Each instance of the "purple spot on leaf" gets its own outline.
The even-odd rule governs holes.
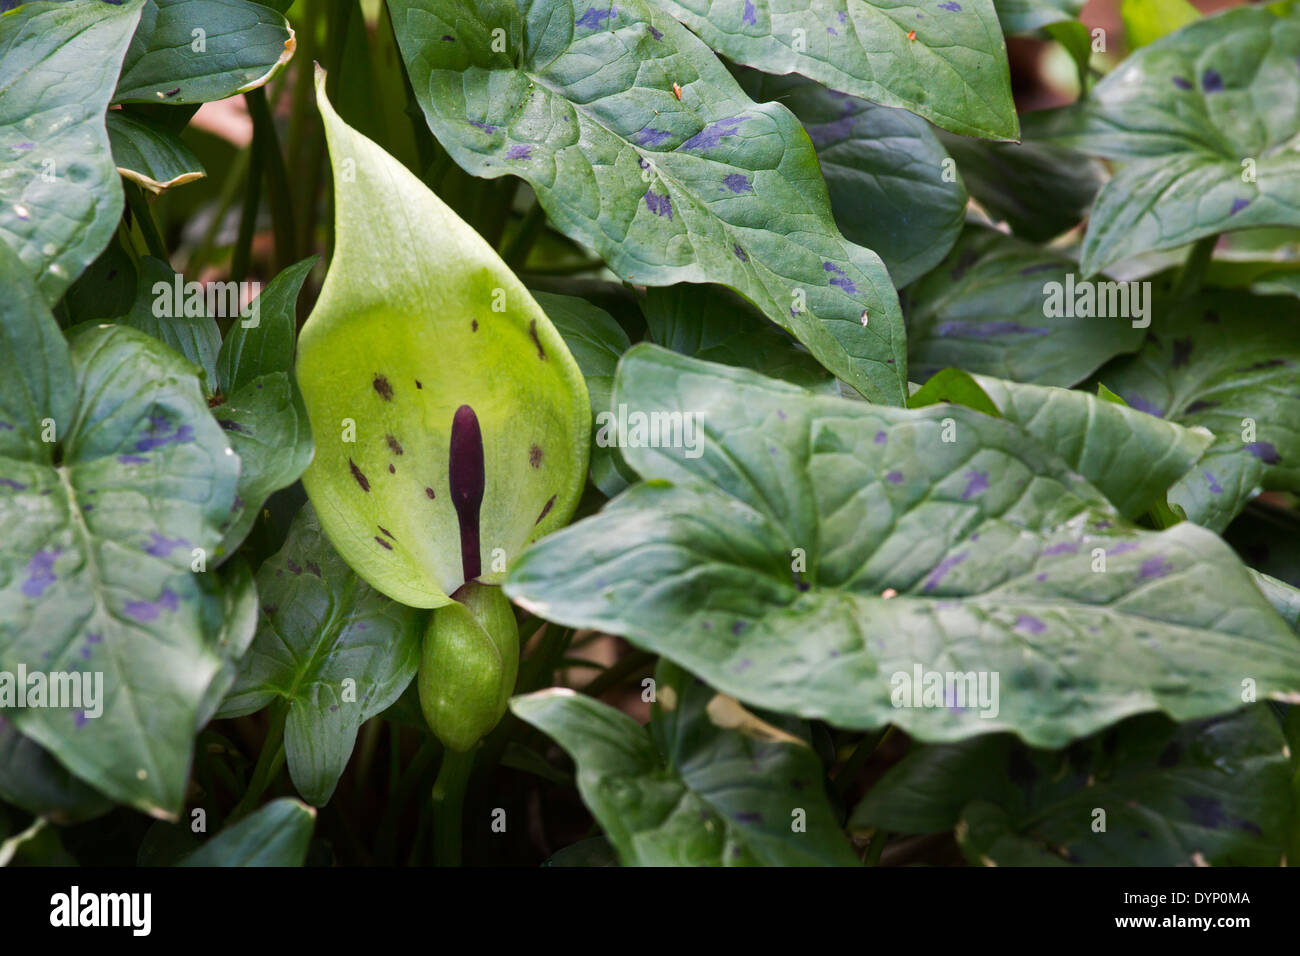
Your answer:
[[[1280,464],[1282,460],[1274,445],[1268,442],[1254,442],[1246,445],[1245,447],[1248,452],[1258,459],[1269,465],[1275,465]]]
[[[733,173],[726,176],[723,180],[724,185],[733,193],[739,194],[742,193],[752,192],[752,186],[748,178],[741,174],[737,173]]]
[[[169,539],[156,532],[150,532],[151,539],[144,547],[145,552],[156,557],[166,557],[170,555],[171,551],[178,547],[189,547],[189,542],[184,538]]]
[[[1139,571],[1139,580],[1165,577],[1174,569],[1163,556],[1158,555],[1144,561]]]
[[[511,146],[507,153],[506,159],[511,160],[525,160],[530,158],[532,146],[524,144],[516,144]]]
[[[751,0],[745,0],[742,15],[742,23],[749,25],[756,25],[756,9]]]
[[[600,10],[592,8],[586,11],[574,21],[576,26],[594,30],[599,29],[604,21],[613,19],[618,14],[617,7],[609,10]]]
[[[737,130],[747,117],[740,116],[728,118],[710,124],[682,144],[681,149],[707,149],[716,148],[723,138],[737,135]]]
[[[666,195],[660,195],[648,190],[644,197],[647,208],[656,215],[661,217],[665,217],[672,222],[673,215],[670,197]]]
[[[930,591],[936,588],[947,574],[955,567],[968,558],[968,552],[963,552],[944,559],[932,570],[922,590]]]
[[[1222,78],[1215,69],[1211,68],[1205,71],[1202,77],[1202,88],[1205,93],[1212,93],[1222,91],[1224,87]]]
[[[53,584],[57,578],[53,571],[54,562],[61,552],[61,549],[41,549],[29,560],[27,567],[28,577],[22,587],[22,591],[25,596],[33,598],[39,598],[49,586]]]
[[[1039,619],[1031,615],[1020,615],[1017,619],[1015,627],[1018,630],[1033,634],[1042,634],[1046,629],[1046,625]]]
[[[988,474],[974,470],[968,470],[964,476],[968,483],[962,495],[962,500],[967,500],[976,494],[985,490],[989,487]]]
[[[1237,198],[1233,200],[1229,215],[1234,215],[1248,207],[1250,205],[1250,201],[1245,199]]]
[[[670,137],[671,132],[649,128],[644,128],[636,134],[638,144],[649,147],[654,147],[661,144]],[[642,169],[648,168],[648,164],[642,159],[641,164]]]

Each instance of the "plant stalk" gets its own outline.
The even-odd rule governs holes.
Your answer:
[[[432,790],[432,815],[435,866],[454,867],[461,865],[462,849],[462,824],[464,797],[474,762],[475,747],[462,753],[448,749],[444,751],[442,764]]]
[[[276,254],[276,271],[282,270],[295,261],[296,233],[289,181],[275,126],[268,103],[265,87],[259,87],[245,94],[246,103],[254,125],[254,138],[261,137],[264,141],[263,153],[267,195],[271,213]]]
[[[135,183],[124,182],[124,190],[128,205],[145,241],[149,254],[170,265],[169,255],[157,224],[150,209],[142,188]]]
[[[270,710],[267,736],[264,741],[247,790],[243,797],[229,815],[228,824],[236,822],[249,814],[256,807],[264,792],[283,766],[285,761],[284,733],[288,707],[285,701],[280,700]]]
[[[1199,290],[1219,237],[1218,234],[1199,239],[1193,246],[1174,283],[1173,294],[1175,298],[1184,298],[1196,294]]]

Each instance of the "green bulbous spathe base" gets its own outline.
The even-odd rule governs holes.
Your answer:
[[[519,658],[519,634],[512,606],[499,587],[472,582],[459,589],[450,603],[435,610],[425,633],[418,676],[418,688],[421,708],[432,732],[451,751],[466,752],[497,725],[503,714],[517,677]]]

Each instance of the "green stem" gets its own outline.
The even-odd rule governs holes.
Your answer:
[[[1199,239],[1193,246],[1175,281],[1173,292],[1174,298],[1184,298],[1195,294],[1200,289],[1206,269],[1211,261],[1218,238],[1218,234]]]
[[[512,270],[517,271],[522,269],[533,246],[544,230],[547,221],[545,212],[539,203],[535,200],[519,227],[505,244],[502,253],[502,258]]]
[[[863,738],[834,778],[832,787],[836,796],[843,799],[857,774],[868,761],[894,734],[896,728],[891,724],[882,734],[868,736]]]
[[[356,769],[354,779],[363,785],[369,779],[380,734],[382,730],[382,721],[377,718],[372,718],[361,728]]]
[[[137,222],[150,254],[166,263],[170,264],[169,256],[157,225],[141,187],[134,183],[124,182],[126,199],[133,217]]]
[[[270,205],[278,271],[295,262],[296,237],[290,185],[274,122],[264,87],[258,87],[244,95],[254,127],[254,137],[263,139],[264,172],[266,177],[266,189]]]
[[[395,849],[400,815],[411,799],[440,750],[440,744],[430,736],[423,743],[407,767],[394,793],[390,794],[378,832],[376,857],[381,861],[391,864],[395,859]]]
[[[444,751],[442,765],[432,791],[432,803],[435,865],[442,867],[460,866],[461,860],[463,803],[474,760],[474,749],[462,753],[448,749]]]
[[[265,138],[255,134],[252,141],[238,236],[231,263],[231,280],[237,282],[246,278],[251,260],[251,249],[261,197],[261,187],[265,157]]]
[[[187,263],[187,271],[197,276],[211,260],[213,247],[231,206],[237,196],[240,185],[246,175],[249,158],[248,152],[240,151],[230,165],[213,209],[212,217],[196,250]]]
[[[279,772],[285,762],[284,739],[285,722],[288,708],[284,700],[279,700],[270,709],[268,731],[246,793],[230,814],[227,823],[234,823],[246,816],[254,809],[267,787]]]

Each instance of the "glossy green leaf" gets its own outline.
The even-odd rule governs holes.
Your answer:
[[[1105,180],[1104,169],[1098,161],[1072,149],[1036,142],[1013,144],[990,143],[941,132],[938,140],[956,162],[966,188],[992,218],[1006,222],[1015,234],[1035,242],[1044,242],[1062,234],[1084,220]]]
[[[1004,418],[1020,426],[1097,487],[1124,516],[1133,520],[1163,498],[1167,490],[1189,471],[1215,439],[1205,428],[1189,428],[1079,391],[1015,383],[986,376],[975,376],[975,380],[994,402]]]
[[[576,296],[533,291],[533,295],[561,336],[582,372],[586,382],[593,418],[609,408],[615,370],[619,359],[631,344],[626,332],[607,312]],[[592,481],[606,496],[612,496],[636,479],[621,458],[616,447],[594,443],[590,447],[590,465]]]
[[[1061,751],[1034,750],[1007,734],[987,735],[950,745],[928,746],[913,752],[875,784],[853,813],[851,825],[908,833],[937,832],[954,827],[972,864],[1041,865],[1047,862],[1105,866],[1278,865],[1296,812],[1290,791],[1290,767],[1279,726],[1266,707],[1255,706],[1227,716],[1177,726],[1160,715],[1139,715]]]
[[[296,302],[302,286],[316,260],[314,256],[283,270],[233,323],[216,360],[216,380],[221,399],[213,411],[242,463],[237,503],[221,547],[222,556],[233,551],[246,536],[264,501],[274,492],[298,480],[312,460],[314,445],[307,411],[293,375],[293,350],[296,327]]]
[[[217,657],[220,664],[204,695],[198,711],[197,727],[203,728],[214,718],[235,681],[243,658],[255,636],[259,617],[258,589],[248,562],[241,556],[227,562],[215,573],[204,576],[200,582],[205,585],[204,616],[208,646]]]
[[[0,240],[14,250],[51,306],[109,243],[123,209],[123,193],[105,129],[105,113],[124,53],[141,14],[141,0],[131,0],[115,5],[93,0],[29,3],[0,17]],[[3,272],[7,294],[11,280]]]
[[[139,26],[128,50],[112,101],[116,103],[140,102],[184,105],[223,99],[262,86],[275,76],[294,54],[294,34],[281,12],[248,0],[146,0]]]
[[[1083,0],[994,0],[994,6],[1004,32],[1009,35],[1031,33],[1047,25],[1076,18],[1084,6]]]
[[[726,699],[678,670],[678,679],[660,680],[656,688],[658,703],[649,733],[625,715],[593,699],[557,688],[513,699],[510,706],[517,716],[551,736],[576,761],[579,792],[626,866],[772,865],[781,866],[835,865],[852,866],[857,862],[825,797],[821,763],[812,749],[790,733],[773,738],[726,727]],[[807,831],[797,832],[792,824],[802,812]]]
[[[1120,10],[1129,49],[1133,50],[1146,45],[1199,19],[1202,14],[1186,0],[1122,0]]]
[[[236,683],[221,707],[220,717],[240,716],[258,711],[279,697],[289,703],[285,731],[285,754],[291,778],[305,800],[320,807],[328,802],[351,756],[359,726],[394,703],[414,677],[419,662],[421,613],[393,602],[368,586],[347,566],[326,540],[310,504],[299,511],[282,550],[263,564],[256,575],[262,610],[255,638],[243,662]]]
[[[1300,155],[1289,147],[1300,124],[1300,18],[1280,18],[1265,10],[1240,8],[1197,21],[1138,50],[1096,86],[1080,109],[1065,112],[1056,139],[1102,156],[1134,160],[1121,168],[1099,195],[1082,251],[1082,270],[1090,275],[1124,258],[1148,251],[1170,249],[1220,232],[1259,227],[1300,225]]]
[[[178,135],[139,116],[114,109],[107,114],[107,130],[115,164],[120,174],[157,196],[173,187],[194,181],[207,175],[201,162]]]
[[[1251,288],[1254,293],[1261,295],[1290,295],[1300,298],[1300,271],[1276,271],[1266,273],[1255,280]]]
[[[924,386],[913,392],[909,399],[908,408],[921,408],[942,403],[958,404],[993,417],[1002,417],[997,406],[972,375],[959,369],[945,369],[931,377]]]
[[[1223,292],[1203,294],[1196,299],[1157,308],[1145,346],[1135,355],[1118,359],[1099,371],[1097,378],[1132,406],[1182,425],[1207,427],[1217,439],[1196,466],[1170,491],[1170,502],[1183,508],[1189,519],[1219,532],[1261,488],[1300,490],[1300,339],[1296,334],[1296,302],[1288,298],[1257,298]]]
[[[46,817],[56,823],[65,824],[92,819],[109,811],[113,805],[113,801],[97,792],[72,774],[39,745],[22,735],[6,717],[0,715],[0,799],[34,815]]]
[[[325,531],[344,559],[371,585],[404,604],[438,607],[467,579],[499,584],[507,564],[525,544],[568,522],[586,482],[590,420],[589,400],[581,372],[541,307],[484,240],[393,158],[342,122],[324,97],[323,74],[317,74],[317,96],[336,173],[335,252],[321,294],[300,335],[297,373],[317,443],[315,459],[302,478]]]
[[[112,319],[125,314],[133,307],[137,298],[138,276],[135,258],[124,248],[121,234],[113,238],[99,256],[67,290],[60,306],[66,314],[66,320],[60,317],[61,324],[68,328],[95,319]]]
[[[314,828],[316,815],[314,809],[291,798],[282,798],[270,802],[253,814],[221,832],[176,865],[184,867],[298,867],[304,864]]]
[[[1056,387],[1028,385],[985,376],[973,376],[957,368],[940,372],[910,397],[909,407],[917,408],[944,402],[956,404],[1011,421],[1057,455],[1104,494],[1126,518],[1135,519],[1164,501],[1165,493],[1196,462],[1213,441],[1213,435],[1203,428],[1186,428],[1128,407],[1122,400]]]
[[[533,546],[511,570],[506,590],[518,603],[551,621],[618,634],[691,670],[722,691],[761,707],[861,729],[892,723],[925,740],[950,740],[1006,728],[1037,745],[1058,746],[1133,713],[1158,709],[1185,720],[1238,707],[1244,678],[1254,679],[1260,696],[1300,700],[1300,646],[1227,546],[1214,535],[1186,522],[1159,533],[1135,529],[1062,461],[1014,425],[955,405],[902,410],[823,397],[744,371],[695,361],[638,345],[620,363],[614,399],[644,413],[704,413],[705,440],[697,458],[684,447],[623,447],[624,456],[646,481],[622,495],[601,512]],[[985,681],[985,694],[932,699],[927,706],[903,706],[917,674],[969,673]],[[990,693],[995,674],[1004,693]]]
[[[815,147],[828,190],[837,225],[848,240],[874,250],[884,262],[896,287],[904,287],[933,267],[948,253],[962,230],[968,197],[955,165],[927,122],[906,110],[886,107],[833,91],[798,76],[772,76],[749,70],[740,82],[755,99],[776,101],[790,109],[805,127]]]
[[[820,392],[838,394],[835,378],[783,331],[765,321],[748,302],[720,286],[681,284],[672,287],[647,289],[643,305],[649,338],[655,343],[680,354],[718,363],[746,368]]]
[[[940,369],[952,367],[1026,383],[1063,386],[1074,385],[1117,354],[1138,350],[1145,334],[1130,319],[1118,317],[1082,317],[1050,314],[1049,301],[1054,283],[1059,284],[1063,300],[1076,301],[1078,295],[1064,295],[1080,279],[1078,267],[1062,255],[989,230],[969,228],[941,266],[909,289],[907,303],[910,360],[914,377],[921,382]],[[1147,308],[1151,298],[1144,294]]]
[[[530,183],[554,225],[594,250],[623,278],[644,286],[707,281],[729,286],[756,303],[766,316],[794,334],[822,364],[872,400],[902,405],[906,378],[905,336],[891,279],[875,254],[845,240],[836,227],[811,142],[789,110],[751,101],[711,51],[680,24],[644,0],[591,6],[582,0],[539,0],[477,8],[456,0],[391,0],[394,25],[415,93],[434,133],[456,162],[476,176],[518,175]],[[505,51],[493,51],[493,30],[504,30]]]
[[[888,106],[903,107],[953,132],[1004,140],[1017,140],[1019,129],[1011,93],[1005,43],[992,0],[927,0],[902,5],[885,0],[662,0],[662,5],[677,16],[712,47],[736,62],[775,74],[802,73],[831,88]]]
[[[234,498],[239,462],[207,409],[195,367],[155,340],[124,326],[94,327],[75,337],[69,350],[32,287],[15,282],[0,306],[0,521],[9,532],[0,553],[0,671],[79,671],[103,674],[102,715],[88,717],[85,710],[21,708],[11,715],[23,734],[50,751],[66,768],[116,800],[162,816],[177,812],[183,799],[200,702],[221,666],[205,631],[205,592],[190,568],[196,556],[214,549]]]
[[[118,324],[132,327],[162,342],[201,369],[206,390],[211,393],[216,387],[216,363],[222,344],[219,326],[202,306],[190,309],[200,314],[185,314],[187,301],[197,304],[198,300],[185,291],[185,280],[162,260],[149,256],[140,258],[135,298],[128,312],[114,319]],[[179,300],[176,291],[178,282],[181,290]]]

